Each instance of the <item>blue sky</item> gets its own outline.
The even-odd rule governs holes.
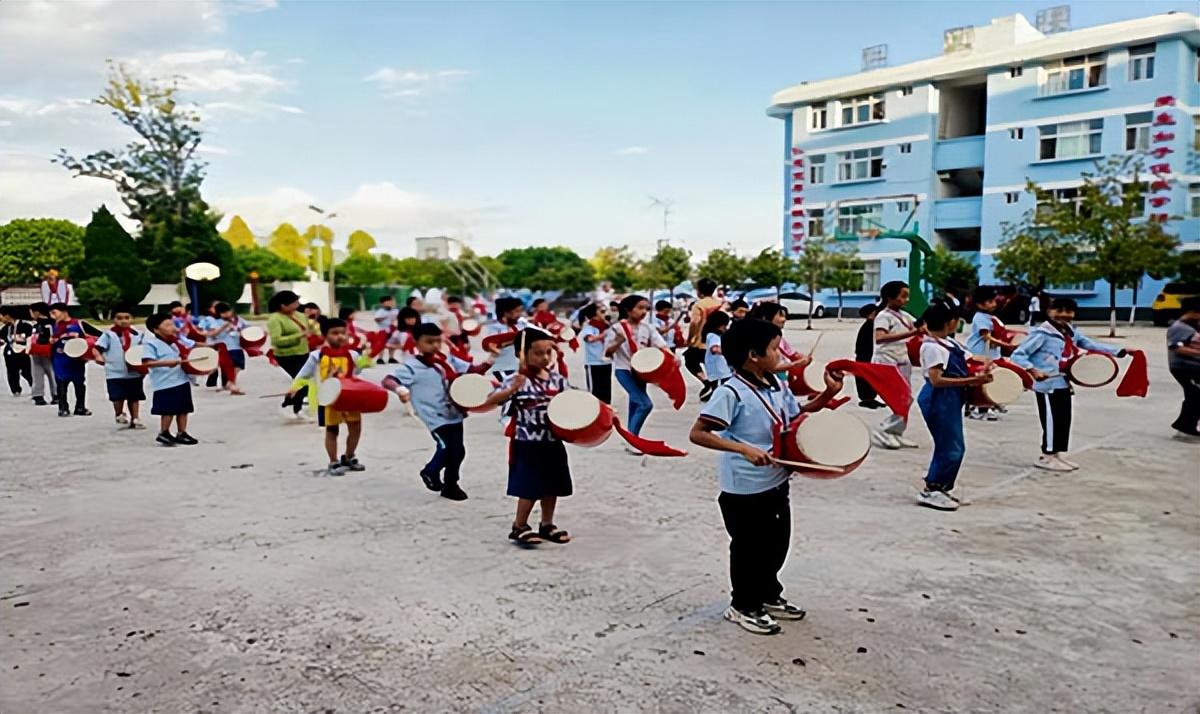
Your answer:
[[[374,233],[389,253],[410,254],[413,235],[442,231],[465,237],[481,253],[526,244],[564,244],[589,255],[604,244],[625,244],[649,253],[661,231],[661,216],[649,208],[648,194],[675,200],[670,237],[700,253],[728,243],[748,253],[776,243],[779,231],[782,125],[763,114],[771,93],[794,83],[856,72],[862,47],[887,42],[892,65],[939,54],[942,30],[1020,12],[1031,18],[1048,3],[1015,2],[725,3],[350,3],[244,0],[232,3],[115,4],[62,13],[49,5],[0,3],[0,61],[22,70],[0,85],[0,221],[38,211],[82,220],[109,193],[94,181],[75,180],[41,160],[60,146],[83,152],[122,139],[103,112],[85,104],[102,83],[104,57],[118,58],[147,73],[189,76],[186,93],[207,108],[211,167],[205,193],[220,210],[243,215],[257,233],[268,233],[281,219],[304,225],[308,201],[337,210],[340,235],[360,226]],[[1073,3],[1074,28],[1173,10],[1195,11],[1190,2]],[[68,50],[34,45],[41,25],[73,25],[81,41]]]

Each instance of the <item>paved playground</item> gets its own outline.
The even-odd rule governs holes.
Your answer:
[[[1120,343],[1150,350],[1151,392],[1147,399],[1117,399],[1111,387],[1077,394],[1073,454],[1083,469],[1067,476],[1032,470],[1040,434],[1030,393],[998,423],[967,422],[968,455],[961,479],[971,505],[951,514],[912,505],[931,443],[915,408],[912,433],[923,449],[873,453],[859,470],[837,481],[793,481],[794,538],[783,580],[809,617],[774,637],[755,637],[720,619],[727,602],[726,539],[715,501],[714,454],[697,452],[678,460],[645,460],[625,454],[616,438],[594,450],[570,448],[577,494],[561,503],[558,523],[576,537],[570,545],[520,551],[505,539],[514,506],[504,495],[506,447],[494,415],[469,419],[463,503],[448,502],[424,490],[416,472],[431,451],[431,438],[399,405],[367,419],[360,455],[370,470],[338,479],[313,476],[325,464],[317,426],[289,423],[264,394],[284,391],[287,379],[260,359],[252,361],[239,398],[197,390],[196,448],[158,449],[153,433],[114,430],[97,367],[89,374],[91,418],[60,419],[17,398],[0,400],[0,712],[331,712],[408,711],[1195,712],[1200,701],[1200,447],[1169,437],[1181,392],[1166,373],[1161,329],[1137,328]],[[682,447],[698,407],[695,398],[676,414],[660,396],[645,433]],[[856,324],[825,319],[819,355],[827,359],[851,353]],[[815,338],[797,322],[788,337],[801,349]],[[882,414],[845,406],[872,423]]]

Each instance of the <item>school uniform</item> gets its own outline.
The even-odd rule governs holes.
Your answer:
[[[722,341],[722,333],[712,332],[705,337],[705,357],[704,364],[706,373],[711,381],[717,384],[722,384],[733,375],[727,361],[720,352]]]
[[[1042,453],[1049,455],[1068,451],[1071,426],[1073,389],[1065,373],[1065,362],[1081,351],[1095,351],[1113,355],[1119,354],[1122,349],[1092,340],[1072,326],[1067,324],[1065,336],[1051,321],[1047,321],[1032,330],[1011,356],[1011,361],[1026,369],[1036,369],[1048,375],[1047,379],[1033,382],[1043,432]]]
[[[719,454],[717,475],[721,492],[718,501],[726,529],[730,537],[730,569],[732,607],[749,614],[761,610],[765,604],[780,599],[784,589],[777,576],[787,558],[791,532],[788,471],[777,463],[758,467],[739,454],[724,451]],[[739,373],[716,388],[698,418],[719,428],[722,437],[778,454],[783,431],[800,413],[799,404],[784,383],[767,374],[765,384]]]
[[[1178,318],[1168,327],[1166,337],[1168,348],[1168,365],[1170,373],[1184,390],[1184,397],[1178,418],[1172,423],[1172,428],[1184,434],[1192,436],[1200,436],[1200,367],[1200,358],[1184,355],[1177,352],[1177,348],[1184,346],[1200,348],[1200,334],[1195,325]]]
[[[194,409],[189,376],[180,365],[170,367],[162,366],[149,368],[149,378],[152,395],[151,414],[161,416],[175,416],[192,413]],[[155,334],[147,334],[143,340],[143,361],[147,362],[177,360],[181,359],[179,344],[165,342]]]
[[[112,329],[104,331],[93,347],[104,357],[104,366],[108,399],[113,402],[139,402],[145,400],[143,381],[143,375],[129,370],[126,360],[126,353],[130,347],[143,344],[144,338],[143,334],[129,328],[124,334]]]
[[[10,324],[0,327],[0,344],[4,359],[9,389],[14,396],[22,394],[21,379],[32,387],[31,361],[28,352],[28,347],[33,330],[29,322],[22,320],[17,320]]]
[[[591,341],[587,339],[603,336],[607,332],[608,326],[601,327],[589,322],[580,329],[579,338],[583,344],[587,385],[589,392],[608,405],[612,403],[612,374],[613,368],[611,360],[604,354],[606,339]]]
[[[209,318],[205,329],[209,331],[216,330],[229,324],[229,329],[208,338],[208,344],[214,346],[223,345],[234,367],[240,370],[244,370],[246,364],[245,353],[241,345],[240,338],[241,331],[247,326],[246,321],[235,315],[230,321],[222,318]]]
[[[906,382],[911,382],[912,366],[907,350],[907,345],[905,339],[887,343],[874,343],[872,363],[893,365],[899,370]],[[914,328],[915,321],[913,317],[905,312],[884,307],[874,319],[873,331],[882,330],[889,334],[895,334],[909,332]],[[898,436],[904,433],[908,422],[902,417],[891,412],[880,424],[878,428],[882,432]]]
[[[965,444],[963,426],[963,409],[966,391],[964,387],[935,387],[930,380],[931,370],[940,366],[943,377],[964,378],[969,376],[966,351],[955,339],[925,336],[920,347],[920,366],[926,380],[917,397],[917,402],[933,440],[933,452],[925,480],[926,490],[949,492],[953,490],[965,453]]]
[[[550,371],[545,379],[528,377],[526,382],[511,398],[514,431],[511,438],[507,492],[508,496],[535,500],[550,497],[563,497],[572,495],[573,487],[565,446],[553,433],[549,424],[547,408],[552,397],[571,387],[559,373]],[[500,390],[510,388],[515,378],[515,373],[505,378]]]
[[[436,449],[432,459],[420,470],[423,476],[440,476],[444,485],[458,484],[460,477],[460,470],[466,454],[463,435],[464,412],[449,399],[449,387],[452,379],[473,370],[470,363],[450,355],[441,360],[420,356],[408,361],[393,372],[392,377],[409,391],[412,409],[430,432],[435,442]]]
[[[81,338],[85,336],[84,328],[78,320],[71,320],[55,323],[53,335],[59,339],[53,345],[52,362],[57,389],[57,397],[60,415],[68,411],[68,400],[67,395],[68,385],[72,386],[75,396],[75,414],[82,414],[86,413],[86,360],[69,357],[64,350],[66,340],[75,337]]]
[[[296,380],[315,380],[317,384],[329,378],[335,371],[344,376],[352,375],[361,370],[357,366],[360,356],[357,351],[346,349],[333,349],[325,346],[310,353],[304,365],[295,376]],[[340,411],[330,407],[318,406],[318,425],[323,427],[330,426],[337,426],[343,423],[361,423],[361,413]]]
[[[501,379],[519,370],[519,360],[516,354],[515,341],[502,348],[495,357],[492,368],[492,374]],[[506,323],[499,321],[489,322],[484,329],[484,338],[515,331],[519,332],[528,326],[527,320],[523,317],[518,319],[515,326],[510,326]]]
[[[991,313],[980,310],[975,313],[971,322],[969,336],[966,343],[966,347],[972,355],[993,359],[998,359],[1002,356],[1000,347],[988,342],[982,333],[987,332],[989,336],[996,338],[996,320]]]
[[[47,384],[49,389],[48,396],[51,401],[55,401],[57,397],[57,386],[53,366],[53,351],[50,339],[53,333],[53,321],[48,318],[38,318],[34,321],[30,349],[31,372],[32,378],[32,400],[37,401],[43,400],[46,393],[44,389]]]
[[[625,320],[620,320],[609,328],[608,337],[605,344],[609,346],[616,343],[618,334],[622,335],[625,339],[611,356],[615,375],[618,382],[628,394],[629,406],[628,430],[635,434],[640,434],[641,429],[653,408],[653,403],[647,392],[646,383],[632,372],[630,361],[633,353],[642,348],[669,348],[660,333],[646,320],[634,325]]]

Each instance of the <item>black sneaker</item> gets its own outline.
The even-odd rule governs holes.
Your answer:
[[[389,364],[400,364],[399,360],[398,360],[394,358],[389,358],[387,362]]]
[[[376,360],[376,364],[379,365],[384,365],[386,361],[382,358],[380,358]]]
[[[197,439],[185,432],[181,432],[174,437],[173,436],[175,443],[183,445],[195,445],[199,443]]]
[[[67,417],[71,416],[70,411],[66,409],[60,408],[58,411],[58,417]]]
[[[468,495],[456,484],[446,484],[442,489],[440,495],[444,498],[454,501],[463,501],[468,499]]]
[[[356,457],[344,455],[340,460],[340,463],[346,470],[354,472],[361,472],[366,470],[364,465],[362,465]]]
[[[724,619],[733,622],[749,632],[761,635],[771,635],[778,634],[782,629],[771,615],[764,609],[754,612],[744,612],[731,606],[724,612]]]
[[[804,619],[806,615],[806,611],[781,597],[772,602],[768,602],[764,604],[764,608],[768,614],[777,620],[800,620]]]
[[[165,447],[173,447],[177,445],[177,443],[173,437],[167,432],[161,432],[156,438],[156,442]]]
[[[35,406],[45,406],[49,404],[44,398],[40,397],[35,397],[31,399]]]
[[[438,474],[434,473],[430,473],[422,471],[420,475],[427,489],[432,491],[439,492],[443,490],[443,485]]]
[[[78,416],[91,416],[92,412],[85,408],[75,408],[74,414]]]

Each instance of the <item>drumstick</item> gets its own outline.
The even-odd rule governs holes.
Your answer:
[[[805,462],[801,462],[772,458],[773,462],[778,465],[789,466],[811,470],[825,471],[830,472],[842,472],[844,468]]]
[[[286,391],[285,393],[269,394],[259,396],[260,399],[275,398],[283,397],[289,395]]]
[[[821,341],[824,333],[823,332],[819,332],[817,337],[810,349],[810,357],[814,355],[817,347]]]

